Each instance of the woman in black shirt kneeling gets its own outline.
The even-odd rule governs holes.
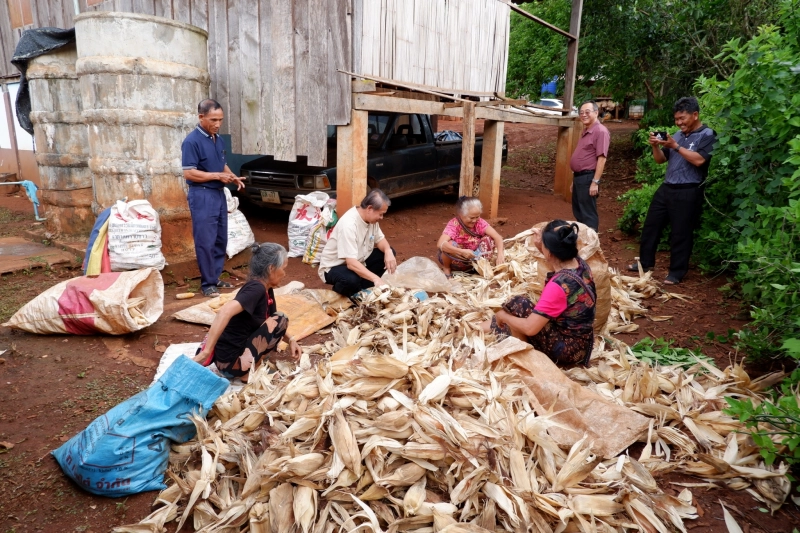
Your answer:
[[[276,243],[253,244],[248,280],[232,300],[223,305],[217,314],[194,360],[206,366],[213,362],[221,373],[229,379],[239,378],[246,383],[251,367],[257,367],[264,355],[275,349],[282,337],[289,345],[288,359],[298,361],[301,354],[300,347],[294,339],[287,334],[288,318],[277,310],[273,288],[277,287],[285,275],[288,263],[286,248]]]

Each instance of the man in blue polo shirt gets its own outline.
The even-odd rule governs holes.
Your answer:
[[[668,286],[680,283],[688,271],[693,245],[693,235],[701,214],[703,195],[702,186],[707,176],[716,137],[715,132],[700,121],[699,115],[700,109],[697,99],[693,97],[679,98],[673,107],[674,122],[681,129],[673,136],[667,135],[666,141],[650,133],[649,140],[655,162],[659,164],[668,163],[664,182],[656,191],[643,224],[639,263],[645,272],[654,268],[657,249],[663,230],[667,225],[671,225],[669,272],[664,281]],[[638,271],[638,263],[628,264],[628,270]]]
[[[214,100],[206,99],[198,104],[199,124],[186,138],[182,144],[182,163],[183,173],[189,187],[188,202],[192,219],[193,236],[198,264],[201,275],[201,289],[205,296],[214,297],[219,295],[218,288],[232,288],[231,284],[219,279],[223,269],[227,242],[227,226],[228,218],[226,198],[223,189],[226,184],[235,184],[238,191],[244,187],[243,181],[232,173],[226,162],[224,142],[218,135],[224,116],[221,105]]]

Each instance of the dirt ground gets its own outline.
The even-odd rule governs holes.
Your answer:
[[[118,499],[101,498],[85,493],[63,475],[49,452],[83,428],[96,417],[149,384],[164,348],[171,343],[198,341],[207,328],[175,321],[171,314],[198,301],[175,301],[174,294],[188,290],[173,284],[166,288],[164,315],[156,324],[137,333],[120,337],[37,336],[0,327],[0,382],[0,440],[14,444],[9,451],[0,447],[0,533],[39,531],[50,532],[106,532],[116,525],[135,522],[149,514],[155,492]],[[708,277],[693,270],[676,291],[691,297],[687,302],[647,300],[654,315],[673,315],[667,323],[639,319],[640,329],[637,333],[618,336],[629,344],[645,336],[673,339],[678,345],[699,350],[715,358],[721,367],[740,357],[725,340],[730,332],[744,326],[747,315],[736,300],[727,300],[719,289],[728,282],[724,276]],[[543,220],[572,217],[570,204],[552,196],[556,127],[521,125],[506,125],[511,154],[503,171],[499,216],[508,220],[496,229],[509,237]],[[607,123],[613,140],[599,202],[601,243],[609,263],[618,269],[638,255],[637,243],[614,228],[622,208],[615,198],[632,186],[635,157],[629,135],[637,127],[634,122]],[[416,255],[434,257],[435,243],[447,220],[452,216],[453,196],[437,193],[396,200],[381,226],[401,261]],[[800,509],[790,502],[772,516],[748,493],[722,489],[692,489],[701,518],[685,523],[688,530],[725,533],[720,500],[730,509],[746,533],[790,531],[800,523]],[[44,269],[33,265],[29,270],[0,278],[0,322],[7,320],[17,309],[47,287],[80,274],[77,265]],[[287,245],[286,224],[288,213],[242,207],[259,241],[273,241]],[[31,206],[24,197],[0,197],[0,236],[19,235],[31,226]],[[300,280],[309,287],[323,287],[315,270],[291,258],[288,279]],[[700,479],[669,473],[659,478],[660,487],[676,495],[683,488],[674,483],[700,483]],[[659,280],[666,275],[665,255],[660,255],[655,274]],[[440,122],[440,129],[461,129],[458,122]],[[241,278],[244,272],[232,271],[232,277]],[[188,287],[199,285],[194,279]]]

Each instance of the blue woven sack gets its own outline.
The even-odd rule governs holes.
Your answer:
[[[219,396],[227,389],[230,382],[182,355],[167,370],[162,377],[147,389],[126,400],[95,420],[85,429],[52,453],[64,472],[82,488],[97,495],[116,497],[165,488],[163,480],[168,461],[171,442],[183,443],[195,436],[196,429],[189,416],[194,413],[204,417]]]

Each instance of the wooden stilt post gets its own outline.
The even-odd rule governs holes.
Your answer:
[[[563,196],[569,192],[569,183],[571,183],[571,170],[569,166],[569,161],[572,152],[571,147],[571,128],[559,126],[558,131],[556,150],[554,189],[553,191],[554,195]]]
[[[570,137],[569,158],[571,158],[576,148],[581,135],[583,131],[583,125],[576,119],[572,128],[570,128]],[[570,188],[572,184],[574,175],[568,164],[567,181],[564,193],[564,197],[565,201],[570,202],[572,197]]]
[[[563,107],[568,110],[565,114],[568,114],[574,104],[574,94],[578,56],[578,52],[583,0],[572,0],[572,6],[569,32],[575,39],[569,39],[567,47],[567,61],[565,75],[565,86],[563,103]]]
[[[460,181],[459,196],[473,196],[474,168],[475,123],[475,106],[474,102],[465,102],[463,105],[463,119],[462,152]]]
[[[351,120],[349,126],[337,126],[337,168],[336,181],[337,203],[337,213],[340,217],[353,206],[358,204],[367,193],[367,156],[368,134],[368,112],[353,108],[351,112]]]
[[[486,120],[484,124],[483,144],[482,151],[479,198],[484,207],[484,214],[489,218],[496,218],[498,214],[500,180],[502,163],[502,150],[503,144],[504,122]]]

